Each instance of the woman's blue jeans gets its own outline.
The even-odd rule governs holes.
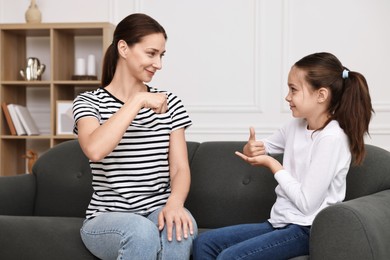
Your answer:
[[[161,210],[160,208],[146,217],[131,213],[110,212],[101,214],[91,219],[85,221],[81,230],[81,237],[85,245],[90,251],[94,255],[101,259],[121,259],[125,260],[129,259],[156,260],[154,259],[171,260],[177,259],[180,260],[189,259],[191,254],[192,246],[193,241],[197,233],[185,239],[183,237],[181,241],[177,241],[175,235],[172,241],[168,241],[167,236],[166,228],[160,232],[158,228],[158,215]],[[194,232],[197,232],[197,226],[195,221],[191,215],[194,227]],[[175,234],[175,228],[172,233]]]
[[[283,228],[273,228],[269,222],[265,222],[258,224],[243,224],[221,228],[205,232],[199,235],[194,242],[193,251],[194,260],[207,260],[216,259],[220,260],[235,259],[243,259],[247,260],[254,259],[259,260],[264,259],[268,260],[287,259],[302,255],[309,255],[309,242],[310,228],[302,226],[291,224]]]

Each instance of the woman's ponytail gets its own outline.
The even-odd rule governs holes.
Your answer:
[[[116,49],[116,47],[113,42],[107,49],[103,60],[102,73],[101,83],[102,87],[105,87],[110,84],[112,80],[115,73],[117,61],[118,59],[118,53]]]

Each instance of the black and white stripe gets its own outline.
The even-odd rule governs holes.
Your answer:
[[[151,109],[142,108],[129,127],[117,147],[107,156],[99,162],[90,162],[93,176],[93,184],[94,192],[87,211],[87,219],[103,212],[114,211],[123,211],[132,212],[144,215],[165,204],[171,191],[169,173],[168,154],[170,133],[176,129],[189,127],[192,123],[180,99],[174,94],[148,87],[150,92],[162,92],[168,95],[168,111],[163,114],[157,114]],[[118,110],[122,107],[123,103],[114,97],[102,87],[97,90],[81,94],[74,100],[73,111],[75,122],[84,117],[95,117],[102,124],[106,121]],[[73,132],[78,133],[77,124]]]

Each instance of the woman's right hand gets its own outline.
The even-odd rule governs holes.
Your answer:
[[[99,161],[113,151],[120,141],[131,123],[137,115],[141,108],[150,108],[156,113],[161,114],[167,112],[167,95],[164,93],[159,93],[139,92],[135,97],[127,102],[114,114],[105,122],[102,125],[95,117],[85,117],[80,119],[77,124],[78,126],[78,138],[84,152],[91,161]]]
[[[142,101],[142,107],[144,108],[148,108],[152,109],[155,113],[160,114],[166,113],[167,109],[168,109],[167,104],[167,94],[165,93],[155,93],[143,92],[139,94]]]
[[[244,146],[243,151],[244,155],[245,155],[249,157],[253,157],[266,154],[264,143],[261,141],[257,141],[255,135],[255,131],[253,127],[250,127],[250,134],[249,139],[246,145]]]

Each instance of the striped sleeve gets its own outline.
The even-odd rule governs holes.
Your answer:
[[[100,120],[100,115],[98,109],[99,105],[99,101],[96,96],[91,92],[86,92],[82,94],[81,94],[74,99],[73,104],[73,115],[75,124],[74,126],[73,133],[78,134],[77,124],[78,120],[79,120],[84,117],[94,117],[98,120]]]
[[[168,93],[168,106],[172,121],[172,131],[182,128],[186,128],[192,125],[192,122],[186,110],[183,105],[181,100],[178,97],[171,93]]]

